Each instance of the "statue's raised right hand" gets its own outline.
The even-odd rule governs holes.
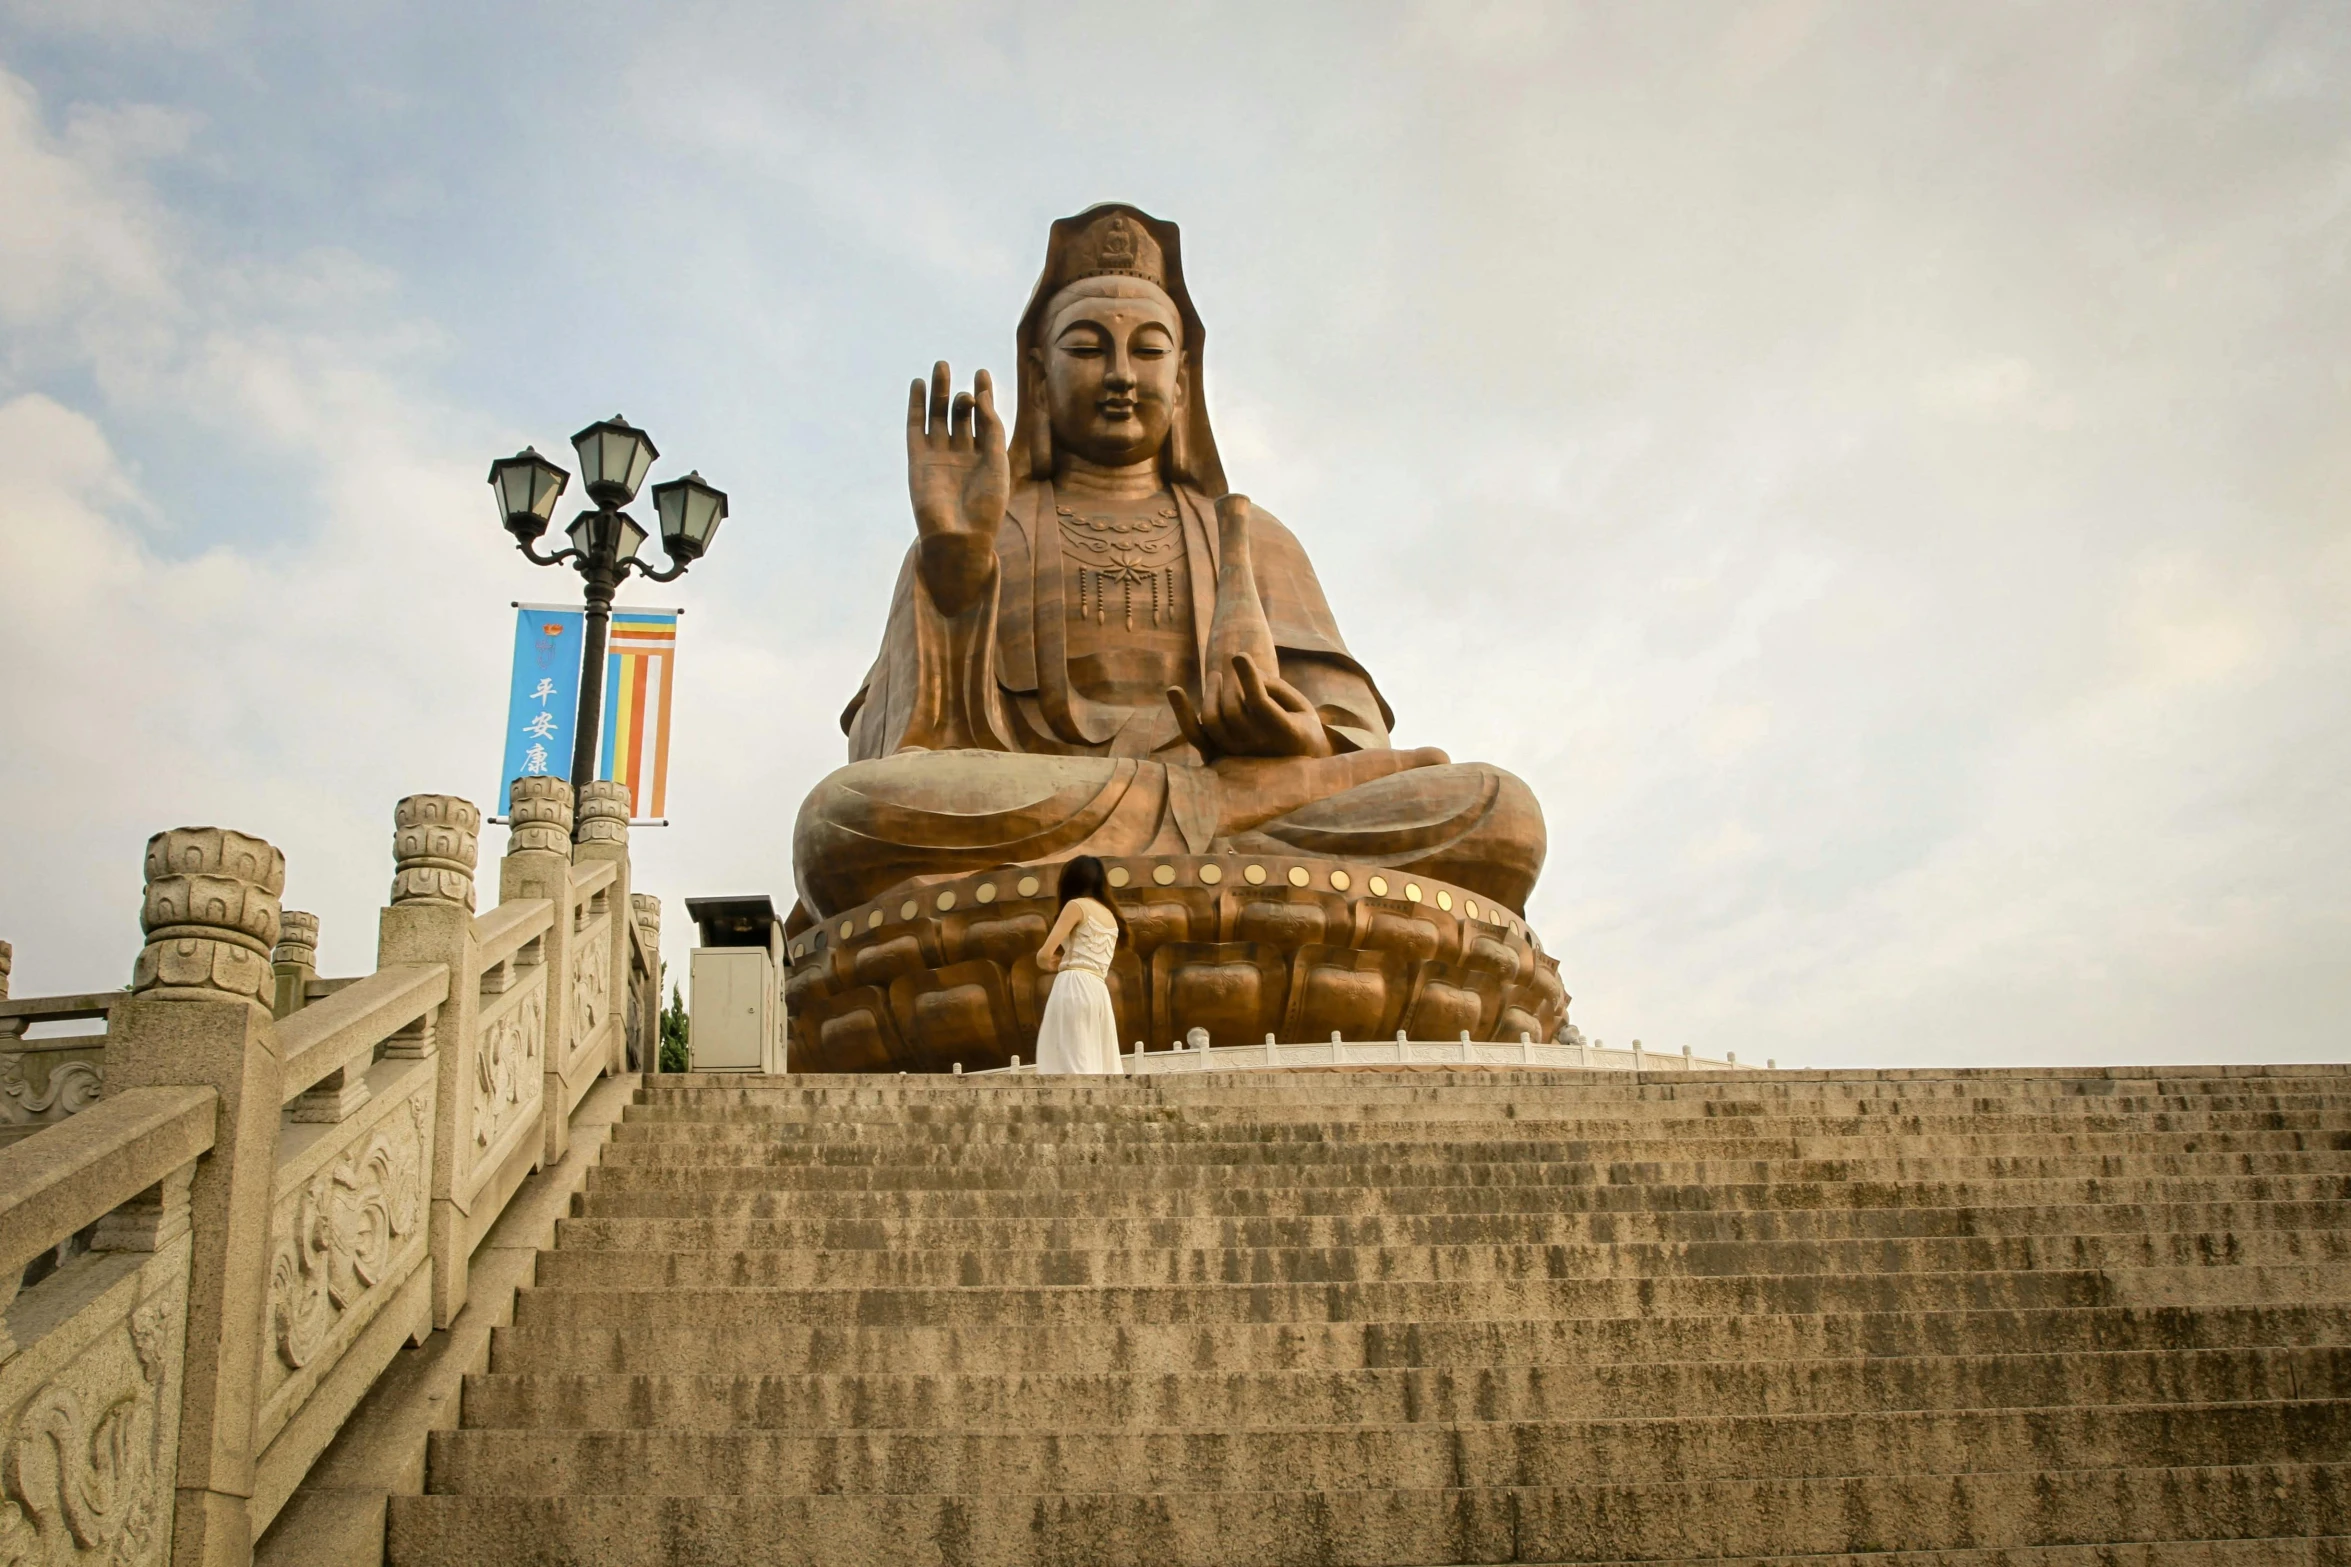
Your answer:
[[[973,536],[991,543],[1009,500],[1011,483],[1004,427],[995,409],[990,372],[978,370],[971,392],[953,395],[949,364],[937,362],[927,388],[920,378],[911,383],[906,432],[910,494],[920,534],[925,541],[943,537]]]

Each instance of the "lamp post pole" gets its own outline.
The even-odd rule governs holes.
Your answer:
[[[570,546],[544,554],[535,546],[547,528],[570,475],[531,448],[492,464],[488,481],[496,493],[503,523],[526,558],[539,565],[571,564],[584,581],[585,625],[570,778],[575,793],[593,778],[597,758],[610,613],[617,590],[632,572],[652,581],[672,582],[705,553],[728,508],[727,497],[695,473],[652,487],[668,567],[655,569],[636,555],[649,535],[626,511],[658,453],[650,438],[617,415],[586,427],[572,438],[593,508],[581,511],[567,530]]]
[[[581,569],[585,584],[584,636],[571,775],[575,789],[593,776],[600,739],[602,700],[610,610],[619,580],[617,572],[600,560],[593,560]]]

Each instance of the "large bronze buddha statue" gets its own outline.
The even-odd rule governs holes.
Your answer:
[[[1184,285],[1177,228],[1124,205],[1104,205],[1053,224],[1044,270],[1017,330],[1018,407],[1008,443],[986,370],[956,394],[944,362],[911,388],[907,420],[909,483],[918,534],[897,578],[880,653],[842,718],[852,759],[810,793],[795,828],[794,999],[801,1007],[908,977],[983,960],[1019,990],[1017,942],[990,957],[960,958],[942,948],[961,884],[968,924],[1005,924],[1032,877],[989,882],[986,873],[1089,853],[1117,862],[1115,881],[1215,889],[1227,904],[1276,865],[1288,895],[1379,902],[1392,878],[1420,905],[1426,879],[1450,915],[1455,897],[1531,950],[1520,915],[1542,865],[1545,829],[1532,792],[1504,770],[1391,745],[1392,711],[1345,643],[1297,537],[1228,485],[1206,410],[1203,327]],[[874,1066],[934,1054],[913,1000],[874,1025],[896,1037],[828,1051],[796,1021],[800,1058],[866,1051]],[[900,907],[927,930],[896,964],[876,956]],[[1236,910],[1172,934],[1230,942]],[[1146,975],[1130,1008],[1171,1026]],[[966,1018],[953,1045],[985,1057],[984,1029]],[[1284,971],[1282,989],[1302,993],[1303,974]],[[1460,961],[1466,938],[1437,944]],[[1312,934],[1335,940],[1331,915]]]

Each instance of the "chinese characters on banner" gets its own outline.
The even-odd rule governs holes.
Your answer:
[[[511,781],[524,776],[569,777],[574,745],[573,725],[576,718],[584,611],[577,607],[524,604],[518,607],[503,769],[498,789],[499,816],[511,815]]]
[[[598,777],[625,785],[630,790],[632,819],[661,819],[666,813],[667,760],[678,612],[662,610],[614,610],[610,621]]]

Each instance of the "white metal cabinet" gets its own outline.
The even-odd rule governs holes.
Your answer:
[[[770,1048],[779,1038],[774,960],[768,950],[758,947],[697,947],[691,954],[692,1063],[697,1071],[771,1070]]]

